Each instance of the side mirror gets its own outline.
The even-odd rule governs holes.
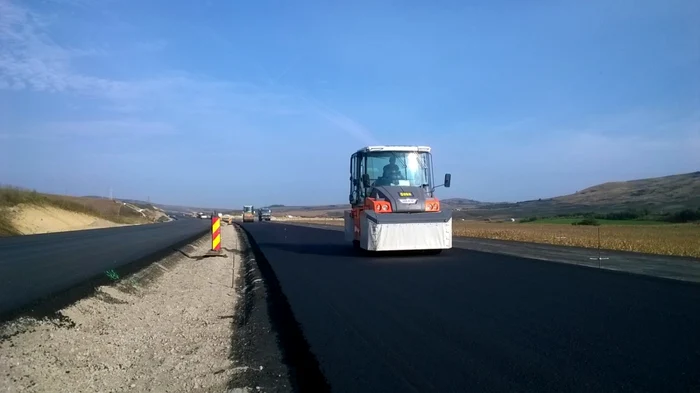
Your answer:
[[[447,188],[449,188],[451,183],[451,174],[447,173],[448,174],[445,174],[444,182],[444,186]]]
[[[362,179],[363,185],[366,189],[367,188],[371,186],[369,175],[365,173],[365,174],[362,175]]]

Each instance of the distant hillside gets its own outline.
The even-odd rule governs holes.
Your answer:
[[[572,194],[553,198],[512,203],[500,203],[483,206],[468,207],[456,212],[455,217],[483,218],[492,217],[512,217],[519,218],[531,216],[549,216],[554,215],[587,212],[594,212],[603,213],[621,211],[628,209],[647,209],[655,213],[664,212],[676,212],[687,208],[694,209],[700,207],[700,172],[691,173],[627,181],[610,182],[590,187]]]
[[[554,198],[556,202],[591,206],[612,205],[630,205],[668,209],[680,209],[697,206],[700,201],[700,171],[691,173],[636,180],[617,182],[610,182],[587,188],[574,194]]]
[[[470,199],[462,198],[449,198],[447,199],[442,199],[441,203],[453,208],[475,208],[486,207],[490,206],[497,205],[497,203],[487,202],[483,202]]]

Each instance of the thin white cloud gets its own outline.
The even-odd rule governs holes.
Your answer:
[[[152,41],[145,41],[137,42],[133,44],[133,49],[136,50],[146,52],[156,52],[160,51],[164,49],[168,46],[168,42],[164,40],[154,40]]]
[[[273,79],[268,78],[269,85],[264,87],[252,83],[223,81],[183,72],[163,71],[157,77],[135,80],[119,79],[93,75],[78,71],[74,64],[78,58],[89,56],[116,56],[115,52],[99,48],[72,48],[54,41],[50,33],[51,24],[21,3],[8,0],[0,0],[0,89],[11,90],[26,90],[72,94],[96,99],[92,104],[115,115],[127,115],[134,118],[153,117],[153,113],[169,117],[164,122],[176,122],[178,118],[207,115],[211,118],[225,118],[235,113],[238,117],[243,114],[277,116],[283,116],[304,114],[324,119],[349,135],[367,144],[376,142],[369,129],[350,117],[311,98],[300,98],[298,94],[285,93],[291,89],[276,84],[292,71],[296,62],[292,62]],[[168,44],[164,41],[144,41],[131,44],[134,51],[159,51]],[[114,125],[111,120],[106,120],[105,128],[129,133],[127,127]],[[92,119],[81,126],[72,122],[71,127],[84,130],[92,129],[96,125]],[[92,2],[76,0],[76,5],[86,5]],[[46,125],[41,127],[41,131],[52,129]]]
[[[44,0],[44,2],[57,4],[58,5],[64,6],[83,7],[96,5],[103,4],[108,2],[108,0]]]
[[[338,127],[340,129],[366,145],[377,145],[379,144],[377,140],[369,129],[355,120],[345,114],[322,103],[317,99],[301,96],[300,97],[305,101],[322,117]]]
[[[700,116],[694,115],[673,117],[669,113],[636,111],[640,116],[634,116],[629,112],[590,117],[591,122],[580,127],[565,129],[550,125],[540,125],[516,121],[504,124],[521,124],[521,127],[493,126],[497,130],[508,129],[512,132],[490,134],[491,129],[471,127],[460,135],[436,134],[435,143],[441,153],[440,165],[455,173],[464,172],[465,193],[477,199],[490,200],[501,199],[497,195],[519,195],[512,200],[522,200],[566,194],[591,185],[605,182],[700,171]],[[486,137],[479,133],[489,133]]]
[[[138,136],[159,136],[172,135],[177,132],[172,125],[163,122],[153,121],[127,120],[101,120],[95,121],[54,122],[46,123],[41,127],[48,133],[53,134],[86,137],[86,136],[103,137],[112,135],[133,137]]]
[[[47,27],[35,13],[8,0],[0,0],[0,79],[3,88],[16,88],[21,87],[37,91],[71,92],[110,100],[120,107],[145,100],[153,100],[155,95],[162,98],[180,94],[191,96],[195,94],[226,95],[225,100],[232,104],[252,101],[269,105],[280,96],[256,88],[252,85],[215,81],[182,73],[141,80],[122,80],[99,77],[77,72],[72,62],[79,57],[105,54],[105,50],[67,48],[51,40]],[[163,41],[142,41],[134,45],[135,50],[158,50],[167,44]]]
[[[697,153],[700,147],[700,131],[695,130],[672,135],[668,134],[652,135],[616,135],[603,132],[593,132],[587,131],[569,134],[527,145],[518,147],[518,168],[535,173],[604,173],[617,177],[624,178],[626,174],[639,171],[655,175],[668,174],[676,172],[694,171],[700,169],[700,157]]]
[[[20,140],[35,141],[47,141],[54,140],[57,138],[49,136],[40,134],[32,133],[23,133],[19,134],[11,133],[0,133],[0,140],[7,140],[16,141]]]
[[[111,83],[107,80],[77,74],[70,71],[70,63],[72,59],[97,53],[93,50],[65,48],[51,40],[45,32],[47,25],[40,16],[7,0],[0,0],[0,80],[4,82],[2,86],[9,86],[13,89],[24,88],[40,91],[58,91],[92,89],[103,89]]]
[[[0,140],[28,140],[40,142],[48,142],[68,138],[78,138],[82,140],[93,138],[97,140],[103,140],[107,138],[113,138],[136,141],[143,138],[171,136],[178,135],[178,130],[172,125],[166,122],[131,119],[114,119],[108,120],[62,121],[54,121],[33,125],[28,129],[24,129],[20,132],[11,133],[5,132],[0,134]]]

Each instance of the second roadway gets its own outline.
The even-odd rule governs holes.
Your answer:
[[[553,391],[581,392],[636,391],[696,391],[700,386],[700,286],[695,284],[461,249],[448,250],[437,256],[360,256],[343,240],[343,232],[291,225],[253,223],[244,225],[270,264],[325,378],[334,392],[472,392]]]

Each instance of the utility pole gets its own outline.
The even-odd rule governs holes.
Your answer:
[[[608,260],[609,258],[607,257],[603,258],[601,254],[601,237],[600,226],[597,227],[598,243],[598,254],[597,258],[590,257],[589,259],[592,260],[597,259],[598,261],[598,268],[602,268],[602,260]]]

